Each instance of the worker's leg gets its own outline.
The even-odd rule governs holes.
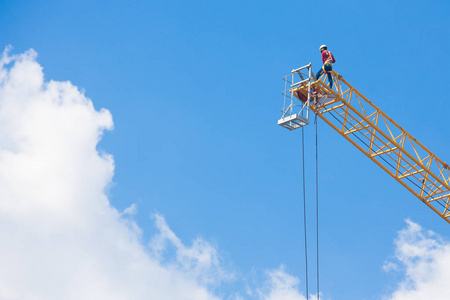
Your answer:
[[[317,72],[316,76],[316,80],[318,80],[323,73],[324,73],[323,68],[322,68]]]
[[[332,70],[332,66],[328,64],[327,64],[323,66],[325,67],[324,68],[327,73],[328,80],[330,88],[334,87],[333,86],[333,81],[331,72]]]
[[[330,72],[327,72],[328,80],[330,88],[334,87],[333,86],[333,81],[332,76]]]

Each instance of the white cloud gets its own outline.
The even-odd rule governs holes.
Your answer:
[[[229,280],[233,279],[233,274],[225,270],[222,266],[216,249],[208,243],[199,238],[195,239],[191,247],[186,247],[170,228],[166,223],[164,218],[160,214],[155,214],[154,217],[159,233],[153,237],[150,246],[153,255],[159,260],[161,260],[162,253],[166,250],[169,243],[176,248],[176,259],[168,264],[186,272],[197,279],[199,282],[207,284],[218,284],[224,280]]]
[[[106,110],[95,111],[91,101],[69,82],[44,81],[42,68],[36,61],[36,53],[31,50],[23,54],[12,56],[4,52],[0,62],[0,200],[0,299],[177,299],[202,299],[207,300],[220,299],[207,290],[210,283],[196,275],[203,270],[220,269],[218,255],[209,244],[199,239],[195,241],[193,247],[186,247],[173,235],[161,216],[156,217],[162,234],[168,236],[178,250],[181,265],[164,266],[149,254],[148,248],[143,245],[139,228],[129,217],[137,211],[133,206],[121,213],[110,205],[105,192],[113,177],[114,165],[112,155],[97,152],[96,147],[104,131],[113,128],[112,115]]]
[[[218,299],[299,300],[306,299],[298,291],[299,280],[286,273],[283,267],[267,272],[268,279],[263,288],[247,289],[245,298],[238,292],[230,292],[230,296],[217,296],[212,292],[219,284],[233,279],[234,275],[227,270],[216,248],[198,237],[190,246],[185,245],[169,227],[160,213],[153,215],[158,231],[148,246],[142,239],[142,231],[133,220],[138,206],[132,205],[121,213],[111,206],[105,192],[111,182],[114,171],[114,158],[106,153],[99,153],[96,147],[104,132],[113,128],[112,116],[106,109],[95,110],[91,100],[69,82],[45,81],[42,68],[36,61],[37,54],[32,50],[19,55],[9,55],[8,47],[0,59],[0,299],[47,299],[97,299],[214,300]]]
[[[259,299],[264,300],[306,300],[306,296],[299,292],[299,287],[300,281],[297,277],[292,276],[285,271],[285,266],[282,265],[278,268],[273,270],[265,271],[268,278],[263,288],[256,289]],[[314,300],[318,300],[317,295],[310,295],[308,299]]]
[[[385,298],[391,300],[418,300],[429,299],[444,300],[449,298],[444,289],[450,281],[450,242],[443,240],[443,238],[431,231],[427,231],[418,224],[407,219],[407,227],[399,232],[398,236],[395,242],[396,250],[395,256],[398,263],[389,262],[385,265],[387,270],[396,270],[400,267],[403,269],[405,278],[399,283],[397,290]]]

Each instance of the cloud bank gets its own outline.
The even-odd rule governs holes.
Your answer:
[[[97,152],[96,147],[105,130],[110,130],[113,126],[111,114],[106,110],[96,111],[88,98],[69,82],[44,81],[43,69],[36,61],[36,53],[32,50],[20,55],[9,55],[6,49],[0,60],[0,229],[1,236],[0,251],[0,299],[201,299],[214,300],[219,298],[208,291],[208,282],[204,282],[199,273],[218,267],[217,256],[207,243],[197,242],[192,248],[185,246],[178,241],[176,246],[180,251],[180,262],[175,266],[163,265],[151,256],[141,240],[140,228],[126,215],[133,212],[133,206],[123,216],[109,203],[105,190],[111,182],[114,170],[114,163],[111,155]],[[162,229],[166,229],[162,216],[157,216]]]
[[[195,300],[242,299],[238,292],[233,296],[217,296],[212,291],[223,282],[233,280],[233,274],[224,268],[217,250],[207,242],[197,238],[190,246],[185,245],[171,230],[161,215],[154,215],[155,223],[159,231],[147,246],[141,239],[141,230],[131,217],[137,212],[135,204],[120,213],[109,202],[105,192],[111,182],[114,172],[114,158],[106,153],[98,153],[97,146],[104,132],[113,128],[111,113],[104,109],[97,111],[90,100],[76,87],[69,82],[45,81],[42,68],[36,60],[37,54],[33,49],[19,55],[10,55],[8,47],[3,53],[0,60],[0,200],[0,299],[120,299]],[[286,273],[281,269],[268,275],[274,282],[267,292],[255,294],[258,299],[278,299],[275,295],[280,287],[284,294],[288,289],[295,289],[297,281],[292,282],[292,286],[280,285],[280,276]],[[176,251],[172,257],[165,255],[169,246]]]

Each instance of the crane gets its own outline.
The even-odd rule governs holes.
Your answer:
[[[284,104],[278,124],[289,130],[294,130],[309,124],[309,112],[311,111],[340,134],[407,189],[446,221],[450,224],[450,167],[418,141],[351,85],[338,73],[331,71],[332,77],[335,84],[332,89],[325,83],[326,73],[316,80],[312,71],[312,63],[293,70],[283,78],[285,86],[283,93],[284,99]]]

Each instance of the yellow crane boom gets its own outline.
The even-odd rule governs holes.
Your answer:
[[[315,80],[310,64],[304,67],[294,70],[284,78],[286,84],[284,93],[285,99],[282,118],[278,121],[279,125],[292,130],[308,124],[308,110],[312,111],[396,180],[450,224],[450,167],[413,137],[351,85],[339,74],[333,71],[331,72],[334,83],[333,89],[326,84],[326,74]]]

